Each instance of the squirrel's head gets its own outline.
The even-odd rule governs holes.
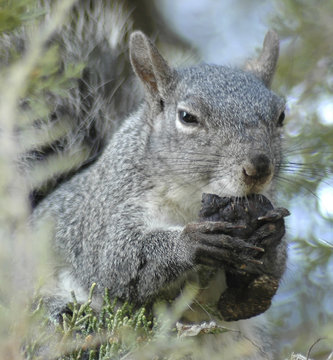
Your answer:
[[[177,70],[170,67],[155,47],[142,32],[132,33],[130,44],[130,56],[133,69],[145,87],[147,119],[151,127],[150,145],[151,155],[156,164],[156,174],[172,188],[187,188],[198,192],[201,197],[201,192],[210,192],[222,196],[243,196],[252,193],[267,193],[271,186],[272,181],[278,172],[281,161],[281,130],[283,125],[285,101],[270,90],[279,52],[279,39],[273,31],[269,31],[266,36],[261,54],[257,59],[247,63],[243,70],[214,65],[202,65]]]

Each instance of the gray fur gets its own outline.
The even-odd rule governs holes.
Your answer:
[[[251,72],[222,66],[204,65],[177,70],[170,68],[154,46],[140,31],[131,35],[130,48],[131,62],[146,91],[145,100],[137,111],[127,118],[96,162],[62,185],[42,202],[33,213],[33,222],[37,223],[48,218],[54,219],[54,246],[61,265],[55,276],[60,278],[64,273],[86,292],[93,282],[97,283],[97,292],[101,294],[106,286],[112,296],[139,304],[156,299],[164,289],[176,283],[180,291],[179,281],[186,275],[205,271],[197,255],[198,246],[184,229],[188,223],[197,221],[202,192],[208,192],[223,196],[244,196],[251,193],[263,193],[272,199],[274,187],[274,178],[278,173],[281,160],[281,128],[277,125],[279,117],[284,108],[284,101],[268,88],[272,78],[277,58],[276,45],[271,46],[270,34],[259,60],[252,62]],[[272,165],[272,176],[263,182],[245,183],[243,170],[256,154],[265,154]],[[265,257],[262,269],[279,278],[283,274],[286,258],[285,245],[283,241],[279,247]],[[181,123],[178,117],[179,109],[195,115],[198,121],[197,125]],[[271,358],[260,351],[252,359]],[[220,261],[217,270],[223,269],[224,263]],[[210,279],[205,286],[209,286],[214,279]]]

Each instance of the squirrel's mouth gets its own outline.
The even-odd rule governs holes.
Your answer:
[[[245,183],[244,190],[244,195],[248,195],[255,194],[261,195],[259,194],[265,195],[271,186],[271,183],[273,175],[266,176],[268,177],[257,179],[248,179],[244,180],[244,185]]]
[[[274,174],[274,159],[271,159],[267,154],[266,156],[267,151],[262,150],[254,153],[252,152],[240,160],[231,158],[228,164],[224,162],[221,166],[224,170],[218,169],[213,173],[208,186],[203,187],[203,192],[215,194],[222,197],[227,197],[231,196],[242,197],[254,194],[263,195],[267,196],[270,191]]]
[[[243,172],[237,177],[229,175],[228,177],[220,178],[215,181],[211,182],[209,186],[203,188],[203,192],[215,194],[221,197],[228,197],[233,196],[238,197],[242,197],[254,194],[268,196],[269,191],[272,185],[273,174],[272,172],[263,176],[259,177],[253,176],[249,176]]]

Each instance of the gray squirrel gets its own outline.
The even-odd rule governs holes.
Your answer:
[[[53,316],[63,310],[69,300],[69,291],[74,290],[78,299],[84,301],[92,283],[97,283],[96,303],[106,287],[112,297],[139,305],[153,301],[166,292],[175,298],[188,280],[197,281],[207,290],[201,293],[207,303],[217,303],[226,286],[224,271],[238,263],[244,263],[250,273],[265,273],[280,279],[284,272],[286,261],[286,244],[283,238],[285,227],[276,228],[274,219],[257,231],[257,238],[266,238],[264,249],[254,249],[249,257],[247,242],[218,230],[218,224],[209,231],[192,225],[197,222],[202,193],[212,193],[221,196],[246,196],[252,194],[263,194],[274,201],[274,180],[279,172],[282,159],[281,138],[284,116],[285,101],[270,90],[279,52],[279,42],[276,33],[268,31],[259,59],[249,61],[243,69],[205,64],[178,69],[171,68],[150,40],[139,30],[130,35],[129,51],[131,64],[136,75],[144,87],[144,101],[121,125],[95,161],[61,184],[38,204],[32,215],[32,223],[36,225],[49,220],[54,224],[52,245],[56,254],[55,279],[48,301]],[[236,326],[257,345],[252,359],[270,359],[268,343],[260,345],[262,335],[254,330],[255,319],[236,322]],[[203,321],[205,314],[192,314],[192,321]],[[195,279],[205,272],[209,273],[204,284]],[[255,257],[264,250],[259,262]]]

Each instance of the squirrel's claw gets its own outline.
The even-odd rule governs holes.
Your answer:
[[[191,232],[212,233],[220,232],[227,233],[227,234],[231,232],[236,229],[246,229],[246,224],[234,224],[229,222],[221,221],[215,221],[217,222],[209,221],[203,221],[205,222],[195,223],[189,223],[186,227],[186,232]]]
[[[268,222],[274,221],[272,222],[274,222],[279,220],[290,215],[290,213],[287,209],[280,207],[281,208],[276,208],[269,211],[263,216],[258,217],[258,221],[263,222],[263,221]]]

